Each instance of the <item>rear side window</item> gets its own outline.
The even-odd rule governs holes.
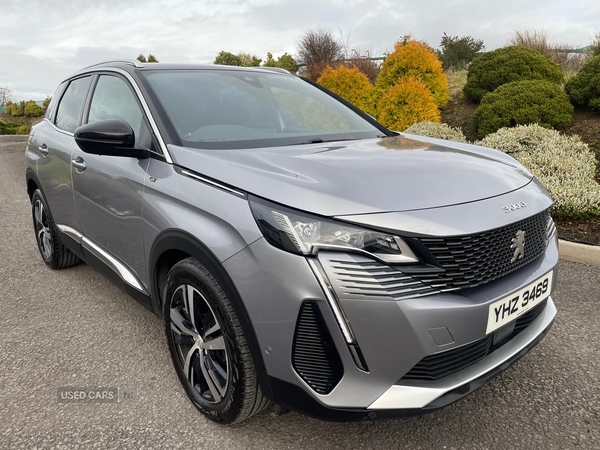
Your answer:
[[[74,132],[78,125],[80,116],[89,88],[91,80],[91,75],[71,81],[59,104],[55,123],[57,127],[66,131]]]
[[[61,94],[64,90],[66,86],[66,83],[61,83],[61,85],[57,88],[52,97],[52,99],[46,111],[45,117],[54,123],[54,118],[57,107]]]

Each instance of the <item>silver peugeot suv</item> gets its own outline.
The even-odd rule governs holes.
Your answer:
[[[162,319],[174,367],[185,392],[198,410],[216,422],[233,423],[247,419],[274,402],[278,411],[292,410],[327,420],[363,420],[423,414],[445,406],[473,392],[531,350],[548,333],[556,314],[552,293],[558,256],[556,231],[549,212],[553,200],[531,173],[508,155],[482,147],[392,132],[341,98],[314,83],[282,70],[201,65],[143,64],[136,61],[110,61],[82,69],[60,84],[42,122],[31,129],[26,152],[26,178],[38,248],[45,263],[52,269],[63,269],[83,261],[95,268]]]

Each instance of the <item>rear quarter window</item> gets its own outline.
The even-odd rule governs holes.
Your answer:
[[[55,123],[58,128],[70,132],[74,132],[78,125],[82,109],[87,96],[91,81],[91,76],[85,76],[71,81],[60,101],[57,111]]]

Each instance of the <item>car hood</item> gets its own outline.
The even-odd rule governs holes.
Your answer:
[[[531,182],[532,175],[512,158],[500,152],[476,146],[408,135],[401,135],[385,138],[303,145],[236,150],[205,150],[168,145],[175,164],[192,170],[202,175],[255,195],[302,210],[326,216],[350,215],[434,208],[476,201],[504,194],[518,189]]]

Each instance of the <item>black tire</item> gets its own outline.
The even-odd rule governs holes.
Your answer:
[[[240,324],[229,300],[218,282],[203,264],[192,258],[187,258],[174,265],[168,274],[164,306],[165,328],[167,340],[175,370],[186,393],[197,409],[213,421],[228,424],[237,423],[247,419],[265,409],[271,403],[261,392],[252,358]]]
[[[79,263],[81,260],[60,242],[56,228],[49,209],[40,190],[38,189],[33,193],[32,200],[32,211],[33,223],[39,252],[47,266],[53,269],[61,269],[73,266]]]

